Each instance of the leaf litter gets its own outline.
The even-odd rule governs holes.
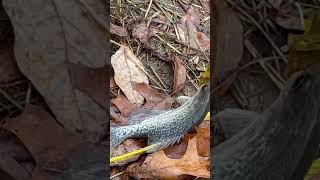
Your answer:
[[[107,109],[106,102],[107,98],[105,86],[106,82],[106,63],[103,56],[107,42],[105,31],[106,26],[104,22],[106,10],[103,2],[99,1],[90,2],[76,1],[56,1],[52,3],[45,3],[36,0],[28,3],[17,1],[2,1],[0,10],[1,18],[0,27],[4,28],[1,35],[1,48],[0,59],[1,63],[0,72],[4,67],[8,70],[0,80],[0,114],[1,118],[0,137],[1,154],[0,159],[0,174],[6,173],[9,179],[55,179],[59,180],[68,179],[105,179],[108,170],[106,160],[106,147],[101,143],[105,139],[108,122],[106,118]]]
[[[317,55],[317,44],[318,31],[316,31],[317,23],[313,26],[314,30],[310,32],[311,26],[310,17],[314,17],[315,21],[319,16],[313,16],[318,10],[319,4],[314,1],[305,1],[295,0],[285,1],[279,0],[257,1],[237,1],[227,0],[225,1],[217,1],[219,6],[217,11],[218,15],[217,30],[218,30],[217,45],[222,47],[228,43],[234,45],[229,47],[236,53],[229,53],[225,50],[218,47],[215,69],[223,71],[227,70],[224,76],[229,77],[214,85],[214,97],[216,101],[212,103],[214,111],[219,112],[227,108],[241,109],[258,112],[261,112],[270,106],[277,97],[288,76],[297,71],[302,70],[311,65],[318,62]],[[231,38],[225,42],[220,38],[219,31],[226,25],[220,19],[226,18],[226,16],[218,16],[226,12],[218,10],[222,5],[230,10],[232,14],[238,17],[237,23],[233,23],[232,27],[238,31],[231,34],[238,35],[238,37]],[[217,123],[212,124],[211,132],[215,138],[213,143],[215,147],[225,141],[225,134],[222,129]],[[223,63],[224,58],[230,58],[233,71],[227,68]],[[315,167],[311,168],[307,179],[316,174],[317,164],[315,160]],[[243,27],[242,33],[239,33],[239,22]],[[239,54],[237,57],[231,57],[235,54]],[[219,91],[225,91],[220,94]]]
[[[113,67],[113,76],[110,78],[115,80],[116,84],[110,91],[111,98],[119,111],[119,117],[126,117],[119,121],[111,118],[111,124],[122,124],[122,125],[139,123],[146,117],[177,107],[180,96],[192,96],[198,90],[200,73],[205,71],[210,62],[209,55],[210,44],[209,35],[209,10],[208,1],[195,2],[179,1],[175,0],[153,1],[146,3],[137,0],[129,1],[120,0],[111,2],[111,17],[110,19],[112,24],[125,24],[126,29],[129,33],[129,37],[124,38],[119,36],[115,33],[111,35]],[[179,157],[170,162],[178,161],[168,166],[175,166],[177,172],[184,168],[190,170],[188,177],[202,177],[209,178],[209,165],[210,159],[208,156],[210,142],[203,143],[203,141],[209,141],[210,133],[208,127],[205,131],[201,126],[184,137],[181,142],[156,153],[140,155],[131,158],[119,165],[111,168],[111,175],[113,178],[126,179],[130,176],[139,177],[153,177],[161,179],[166,177],[166,171],[150,172],[145,173],[142,175],[138,173],[144,169],[143,162],[152,157],[162,159],[163,156],[170,161],[170,157]],[[146,141],[142,139],[128,139],[114,150],[114,154],[120,155],[146,146]],[[115,58],[125,46],[131,54]],[[124,67],[124,69],[133,69],[137,77],[131,78],[128,71],[123,71],[120,67]],[[184,162],[182,158],[186,152],[193,154],[194,159],[188,159]],[[182,178],[185,174],[173,173],[169,176],[175,179]],[[160,162],[151,161],[153,168],[161,168]],[[121,65],[120,62],[125,62],[128,61],[136,66]],[[117,82],[117,79],[123,79],[124,83]],[[133,101],[134,97],[139,97],[139,101]],[[193,165],[186,161],[197,162]],[[159,152],[166,153],[159,156]],[[163,166],[167,165],[162,160]],[[116,102],[120,98],[122,102]],[[193,142],[188,139],[194,138]],[[130,60],[133,56],[135,60]]]

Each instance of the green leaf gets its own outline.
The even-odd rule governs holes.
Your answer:
[[[199,83],[200,87],[202,84],[206,84],[209,80],[210,82],[210,65],[208,65],[205,67],[205,71],[200,73]]]

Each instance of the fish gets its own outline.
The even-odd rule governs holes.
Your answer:
[[[241,115],[240,120],[245,119],[244,115],[253,121],[244,128],[240,129],[227,140],[211,149],[212,162],[211,171],[211,179],[216,180],[233,180],[237,179],[246,180],[299,180],[303,178],[316,155],[318,148],[320,137],[320,64],[316,64],[305,70],[294,73],[289,79],[279,96],[273,104],[262,113],[244,112],[246,111],[236,112],[231,116],[224,112],[218,113],[212,121],[222,120],[223,113],[227,119],[231,117],[236,118],[235,114]],[[227,111],[232,111],[232,108]]]
[[[131,123],[131,125],[123,126],[110,127],[110,151],[112,152],[115,147],[122,143],[125,139],[130,138],[148,138],[148,145],[152,145],[156,144],[155,146],[147,151],[147,153],[151,153],[165,148],[177,142],[191,129],[196,125],[200,124],[204,118],[209,108],[209,102],[210,98],[209,91],[209,85],[203,84],[199,89],[195,95],[187,100],[184,96],[183,100],[183,104],[177,108],[165,111],[159,111],[148,116],[140,123]]]

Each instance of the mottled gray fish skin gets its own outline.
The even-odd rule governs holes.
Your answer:
[[[292,75],[278,98],[272,105],[272,106],[262,113],[250,124],[246,128],[239,132],[223,143],[213,148],[211,152],[212,156],[211,179],[216,180],[292,180],[304,179],[303,178],[317,152],[320,136],[320,64],[317,64],[303,72],[299,72]]]
[[[130,138],[143,138],[148,137],[148,145],[155,144],[159,145],[147,152],[149,153],[154,152],[167,147],[177,142],[195,125],[199,124],[203,119],[206,114],[208,108],[209,102],[209,89],[208,85],[202,85],[197,93],[188,101],[179,107],[156,115],[147,117],[147,119],[138,124],[127,126],[111,127],[110,132],[110,141],[111,153],[115,147],[122,143],[125,139]]]

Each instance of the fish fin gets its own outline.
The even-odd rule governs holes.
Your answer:
[[[175,143],[180,141],[180,139],[185,135],[179,135],[177,136],[176,136],[172,138],[164,138],[160,140],[159,141],[159,137],[155,138],[149,137],[148,141],[148,145],[157,144],[157,145],[152,148],[147,150],[147,153],[150,153],[155,152],[159,150],[167,148],[167,147],[172,145],[175,144]]]

